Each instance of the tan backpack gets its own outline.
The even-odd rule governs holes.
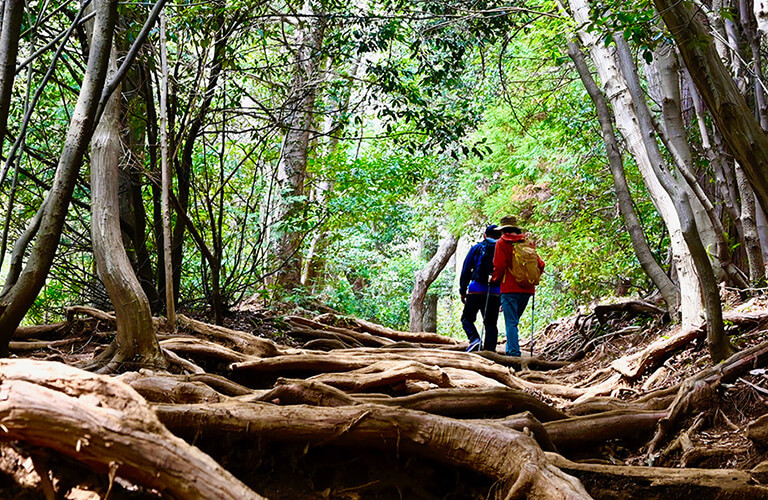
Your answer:
[[[528,288],[539,284],[541,275],[539,267],[539,257],[532,243],[526,240],[514,244],[514,250],[511,264],[508,269],[516,283],[522,287]]]

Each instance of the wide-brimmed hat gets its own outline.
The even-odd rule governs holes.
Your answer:
[[[512,216],[507,216],[501,218],[498,230],[503,230],[508,228],[512,228],[519,229],[516,217]]]

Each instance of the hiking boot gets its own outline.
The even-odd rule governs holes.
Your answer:
[[[475,339],[477,340],[472,341],[469,345],[466,352],[480,351],[481,347],[481,342],[479,339]]]

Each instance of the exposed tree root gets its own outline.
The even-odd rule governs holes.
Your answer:
[[[318,381],[349,392],[363,392],[374,388],[387,387],[405,382],[407,380],[416,380],[425,381],[442,388],[455,387],[447,373],[436,366],[428,366],[418,362],[398,362],[394,364],[387,362],[379,362],[364,368],[342,373],[329,373],[313,376],[310,380]]]
[[[365,332],[392,340],[428,344],[439,344],[453,346],[460,344],[455,339],[434,333],[430,332],[411,332],[399,331],[357,318],[347,317],[340,317],[331,313],[326,313],[315,318],[315,322],[337,326],[340,324],[345,324],[353,329]]]
[[[705,324],[697,327],[682,330],[667,338],[660,338],[641,351],[621,358],[612,363],[611,367],[629,379],[634,379],[640,376],[649,368],[668,358],[676,350],[699,338],[703,338],[706,333]],[[728,312],[723,315],[724,321],[737,326],[748,324],[753,325],[757,324],[768,319],[768,309],[753,313],[746,313]]]
[[[113,378],[92,374],[62,364],[29,360],[0,360],[0,439],[21,441],[65,455],[105,474],[110,472],[138,484],[161,491],[180,499],[218,498],[235,500],[261,498],[202,452],[169,433],[158,421],[152,410],[136,392]]]
[[[260,338],[252,334],[202,322],[189,318],[183,315],[178,315],[177,319],[180,325],[197,333],[233,344],[238,351],[248,355],[263,357],[275,356],[283,353],[284,350],[279,348],[275,343],[269,340]]]
[[[510,387],[518,388],[522,387],[508,369],[472,354],[417,349],[413,351],[425,351],[420,354],[407,349],[381,350],[353,349],[344,351],[333,351],[328,353],[306,352],[299,354],[288,354],[271,358],[249,359],[241,362],[231,363],[230,368],[238,379],[252,379],[269,375],[275,378],[292,374],[318,374],[332,372],[346,372],[364,368],[378,362],[387,361],[394,363],[409,363],[414,361],[443,368],[456,368],[473,371]]]
[[[230,349],[219,344],[200,339],[189,337],[178,337],[161,341],[160,344],[163,349],[169,350],[177,354],[183,354],[191,357],[226,363],[241,362],[250,359],[248,355]]]
[[[13,340],[19,340],[36,339],[42,337],[60,336],[68,331],[69,323],[67,322],[44,325],[38,325],[22,327],[18,327],[15,331],[12,337]]]
[[[503,416],[528,411],[540,421],[544,422],[569,418],[566,414],[534,397],[522,391],[508,388],[491,388],[487,389],[436,389],[412,395],[374,401],[378,404],[390,406],[395,406],[458,418],[474,418]],[[355,400],[375,402],[362,395],[354,397]]]
[[[666,415],[666,411],[639,412],[635,411],[618,410],[598,414],[576,417],[544,423],[543,425],[553,443],[560,449],[575,449],[602,443],[612,439],[625,438],[641,439],[652,434],[658,421]]]
[[[750,472],[730,469],[692,469],[622,466],[576,463],[554,453],[545,453],[553,465],[580,478],[589,486],[591,476],[599,476],[603,481],[610,477],[611,491],[590,491],[596,495],[610,493],[612,498],[730,498],[749,499],[768,498],[768,487],[756,484],[755,478]]]
[[[768,446],[768,415],[763,415],[763,416],[749,423],[747,430],[747,437],[751,440],[762,446]]]
[[[318,338],[329,338],[324,336],[331,333],[335,333],[343,336],[348,339],[354,339],[355,342],[367,347],[378,347],[393,344],[394,340],[364,332],[360,332],[350,329],[325,324],[298,316],[290,316],[285,319],[294,326],[294,329],[305,332],[312,332]]]
[[[547,498],[568,499],[589,498],[581,484],[550,465],[533,439],[526,435],[500,425],[466,422],[414,411],[366,404],[349,407],[279,406],[264,403],[238,404],[230,402],[210,405],[156,405],[155,409],[160,419],[172,430],[190,435],[201,432],[215,434],[220,432],[245,434],[269,441],[361,446],[372,448],[397,449],[402,453],[413,453],[454,465],[465,467],[513,485],[505,490],[501,498],[520,490],[520,485],[514,485],[522,476],[528,498],[542,499]]]
[[[28,352],[42,349],[63,347],[87,340],[83,337],[74,337],[65,339],[48,341],[34,341],[30,340],[24,341],[11,341],[9,344],[9,350],[12,352]]]
[[[533,357],[515,357],[502,355],[495,352],[485,351],[479,351],[477,354],[483,357],[503,366],[513,367],[518,370],[526,369],[543,371],[548,370],[555,370],[568,365],[569,363],[565,361],[554,361]]]
[[[680,423],[686,417],[694,413],[702,411],[712,411],[716,406],[716,389],[722,383],[732,382],[751,369],[764,366],[768,361],[768,341],[748,349],[737,353],[716,366],[707,369],[687,379],[681,384],[676,397],[670,407],[669,414],[659,422],[657,431],[649,446],[648,453],[648,460],[653,461],[655,453],[668,436]]]
[[[343,349],[348,348],[363,347],[363,344],[358,340],[346,334],[337,332],[329,332],[321,330],[302,328],[294,328],[285,333],[292,337],[304,339],[309,339],[309,342],[332,342],[332,349]],[[312,349],[312,346],[309,347],[305,346],[304,348]],[[319,348],[318,350],[331,350]]]
[[[217,403],[223,401],[227,398],[213,389],[203,382],[185,381],[166,376],[143,376],[136,372],[130,372],[119,377],[120,380],[128,384],[148,401],[179,404],[188,403]]]

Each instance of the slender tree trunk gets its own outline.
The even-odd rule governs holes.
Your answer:
[[[22,22],[25,4],[25,0],[4,0],[3,15],[0,34],[0,153],[7,133],[7,122],[10,110],[12,90],[16,72],[16,62]]]
[[[148,244],[145,206],[143,197],[144,167],[141,163],[142,153],[145,147],[147,126],[142,119],[130,119],[125,136],[127,150],[131,152],[131,157],[135,160],[126,168],[120,169],[121,182],[120,197],[120,207],[122,224],[128,226],[124,228],[124,237],[133,249],[129,255],[136,270],[137,276],[154,312],[160,310],[160,302],[155,283],[155,278]],[[134,110],[142,110],[144,106],[142,89],[144,74],[140,69],[125,79],[123,95],[135,96],[124,106],[123,111],[126,115]]]
[[[712,362],[717,363],[730,356],[733,352],[724,330],[721,305],[717,283],[707,252],[701,241],[693,212],[686,193],[665,168],[656,140],[652,133],[654,128],[651,116],[628,45],[620,34],[615,39],[620,67],[624,76],[642,128],[649,132],[642,136],[646,149],[653,154],[651,163],[657,176],[672,200],[679,218],[683,234],[694,262],[704,299],[707,324],[707,338]]]
[[[643,232],[641,224],[634,210],[634,204],[626,180],[622,157],[614,131],[610,112],[605,97],[595,82],[588,68],[580,49],[575,41],[569,41],[568,47],[570,56],[574,63],[583,83],[595,106],[605,146],[620,211],[624,219],[634,249],[643,269],[656,286],[664,298],[671,315],[675,315],[679,308],[680,294],[678,289],[656,260]]]
[[[700,323],[704,309],[699,281],[690,251],[683,236],[679,218],[672,200],[655,173],[650,155],[643,141],[644,132],[639,125],[637,115],[625,82],[618,69],[613,51],[602,43],[594,33],[582,30],[577,33],[585,47],[589,50],[606,94],[609,98],[615,118],[616,124],[636,162],[652,201],[664,221],[670,236],[673,262],[678,278],[680,294],[680,310],[683,326],[691,326]],[[573,16],[578,25],[587,25],[590,19],[589,6],[584,0],[570,0]]]
[[[315,291],[322,285],[321,279],[323,275],[324,260],[323,256],[328,246],[326,230],[319,230],[313,237],[308,249],[301,281],[302,285],[308,286]],[[336,153],[340,136],[344,130],[343,122],[339,120],[340,116],[348,112],[353,86],[358,73],[360,61],[359,59],[354,62],[349,70],[350,77],[342,98],[338,104],[338,115],[328,116],[324,132],[329,137],[324,153],[329,156]],[[327,204],[328,193],[333,189],[334,180],[330,178],[320,180],[315,191],[315,201],[323,206]]]
[[[301,241],[301,231],[296,228],[296,224],[305,205],[303,200],[309,142],[312,131],[313,116],[319,81],[320,53],[326,23],[324,18],[317,16],[310,2],[306,2],[302,11],[307,16],[299,20],[295,41],[296,46],[294,62],[296,69],[290,84],[291,95],[286,104],[291,110],[285,124],[287,130],[284,137],[277,175],[280,196],[275,217],[277,227],[274,232],[274,254],[283,264],[275,274],[274,281],[277,286],[285,290],[295,289],[301,282],[301,261],[299,253]]]
[[[6,356],[11,336],[34,301],[45,282],[56,252],[79,169],[93,130],[95,115],[105,81],[116,18],[116,0],[94,0],[95,18],[87,68],[60,157],[52,187],[44,203],[37,238],[26,265],[17,279],[0,298],[0,355]]]
[[[166,38],[166,25],[165,14],[161,12],[160,17],[161,84],[160,99],[160,126],[161,148],[161,166],[162,188],[161,202],[162,207],[163,244],[162,249],[164,268],[167,327],[172,331],[176,331],[176,322],[174,286],[171,251],[171,226],[169,197],[171,186],[171,179],[172,175],[170,171],[168,141],[167,104],[168,86],[168,72]]]
[[[423,323],[424,307],[424,300],[429,288],[445,267],[456,249],[458,242],[458,238],[453,235],[448,235],[441,243],[437,251],[424,268],[417,272],[415,276],[415,282],[409,305],[410,325],[409,327],[411,332],[417,332],[424,331]]]
[[[675,41],[691,76],[703,98],[726,145],[742,167],[761,206],[768,206],[768,138],[755,118],[712,44],[712,38],[707,32],[703,24],[687,3],[670,0],[653,0]]]
[[[678,181],[686,192],[693,211],[700,238],[705,248],[714,247],[716,260],[713,264],[713,270],[719,282],[727,280],[733,285],[744,288],[748,285],[741,271],[733,264],[730,248],[725,230],[717,214],[714,206],[704,191],[694,173],[693,157],[686,137],[684,124],[682,119],[681,102],[679,86],[680,74],[675,54],[670,45],[662,45],[655,52],[655,61],[660,79],[660,84],[664,127],[657,126],[656,130],[669,151],[682,178]]]
[[[759,286],[765,281],[766,273],[762,252],[756,219],[756,206],[752,190],[740,166],[736,164],[736,177],[741,197],[741,218],[744,234],[744,240],[750,274],[750,282]]]
[[[117,327],[115,355],[106,368],[111,371],[134,365],[140,367],[164,366],[164,361],[154,329],[149,302],[134,272],[124,248],[119,216],[119,168],[121,152],[120,135],[120,104],[121,90],[119,85],[106,105],[93,137],[91,160],[91,236],[98,275],[103,282],[115,309]],[[117,51],[113,49],[110,61],[110,74],[116,71]]]
[[[223,15],[219,17],[218,22],[221,27],[218,33],[214,47],[212,60],[204,97],[196,116],[189,124],[187,136],[182,149],[179,161],[175,163],[176,167],[176,182],[178,193],[177,198],[181,208],[186,213],[189,208],[189,200],[195,143],[203,131],[206,116],[211,106],[223,67],[227,46],[231,32],[230,27],[226,26]],[[173,227],[172,236],[173,289],[175,299],[177,298],[180,288],[185,225],[177,222]],[[173,146],[169,141],[169,150],[174,150]],[[169,124],[169,131],[173,130],[173,125]]]

